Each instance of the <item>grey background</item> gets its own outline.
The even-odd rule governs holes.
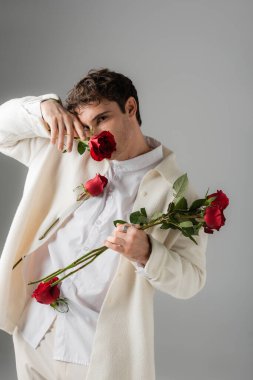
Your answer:
[[[200,194],[204,194],[209,186],[211,192],[221,189],[229,196],[231,204],[225,212],[226,226],[209,238],[207,257],[208,276],[205,288],[196,296],[188,300],[178,300],[157,291],[155,299],[155,336],[156,370],[158,380],[249,380],[253,378],[252,277],[252,232],[250,215],[252,186],[252,104],[253,96],[252,1],[144,1],[124,1],[118,0],[96,1],[60,0],[37,2],[33,0],[21,1],[1,1],[0,32],[1,65],[0,76],[1,91],[0,98],[1,103],[11,98],[55,92],[64,99],[67,91],[91,68],[108,67],[129,76],[135,82],[139,95],[144,134],[156,137],[176,153],[178,163],[188,174]],[[21,195],[27,171],[23,165],[1,154],[0,160],[1,170],[0,210],[1,214],[0,243],[2,248]],[[1,330],[0,335],[0,380],[16,380],[14,355],[11,337]]]

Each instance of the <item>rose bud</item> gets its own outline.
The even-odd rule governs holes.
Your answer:
[[[103,191],[105,186],[107,185],[108,181],[106,177],[99,174],[95,174],[97,175],[92,179],[88,180],[84,185],[84,189],[92,196],[96,196],[100,195]]]
[[[57,283],[56,285],[51,287],[52,286],[49,285],[58,280],[58,277],[54,277],[54,278],[46,282],[41,282],[34,291],[32,295],[37,301],[38,302],[44,304],[49,304],[53,303],[58,299],[60,294],[60,290]]]
[[[105,158],[111,158],[111,156],[112,152],[116,150],[116,143],[113,135],[108,131],[102,131],[101,133],[92,137],[91,138],[88,143],[89,144],[90,154],[93,159],[97,161],[101,161]]]

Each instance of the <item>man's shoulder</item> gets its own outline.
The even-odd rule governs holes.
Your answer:
[[[162,160],[155,168],[155,169],[168,183],[170,187],[172,187],[175,181],[181,176],[187,172],[178,164],[175,152],[163,145],[163,150],[164,156]],[[188,185],[186,189],[185,194],[184,196],[190,201],[192,201],[198,198],[199,198],[199,196],[193,184],[189,175],[187,173],[188,181]]]

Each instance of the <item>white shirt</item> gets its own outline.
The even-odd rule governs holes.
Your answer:
[[[150,137],[145,136],[147,142],[153,149],[146,153],[125,161],[109,160],[110,165],[105,175],[109,181],[101,195],[88,199],[64,221],[54,234],[35,253],[25,259],[23,268],[24,278],[28,283],[28,270],[36,272],[39,278],[67,265],[88,251],[102,245],[107,236],[111,235],[114,229],[113,220],[122,219],[128,221],[137,193],[140,182],[145,173],[159,163],[163,159],[162,146],[160,142]],[[65,313],[60,313],[49,306],[38,303],[31,297],[20,319],[19,328],[24,338],[32,347],[36,348],[56,317],[56,328],[53,359],[81,364],[89,365],[92,346],[99,313],[110,284],[118,265],[120,253],[108,249],[88,266],[64,280],[61,284],[61,297],[68,298],[69,311]],[[145,269],[136,265],[136,273],[145,274]]]

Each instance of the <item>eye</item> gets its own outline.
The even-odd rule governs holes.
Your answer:
[[[101,120],[104,121],[107,117],[108,116],[101,116],[97,119],[97,123],[98,125]]]

